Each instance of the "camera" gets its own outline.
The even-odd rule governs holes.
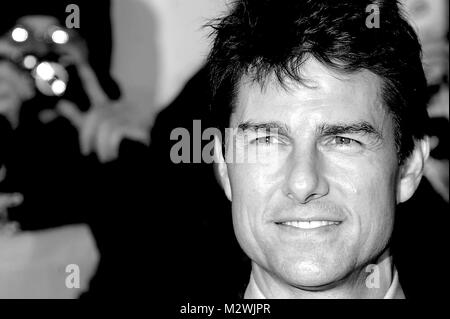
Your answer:
[[[36,33],[32,29],[20,24],[16,24],[13,28],[2,37],[5,40],[20,53],[18,54],[10,54],[0,53],[0,60],[5,60],[10,62],[20,69],[30,74],[33,79],[37,91],[46,96],[53,96],[58,97],[63,95],[66,91],[69,80],[69,73],[67,70],[67,64],[61,58],[64,46],[72,45],[79,41],[78,35],[71,30],[57,25],[51,25],[42,33]]]

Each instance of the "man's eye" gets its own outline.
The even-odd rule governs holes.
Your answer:
[[[340,146],[350,146],[354,144],[357,145],[361,145],[361,143],[353,139],[345,137],[337,136],[335,136],[332,141],[333,144]]]
[[[278,140],[277,138],[273,136],[267,135],[268,136],[264,136],[258,137],[254,139],[254,143],[258,145],[268,145],[273,144],[278,142]]]

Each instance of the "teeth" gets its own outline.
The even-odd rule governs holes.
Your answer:
[[[305,229],[312,229],[325,226],[332,225],[338,225],[339,223],[340,222],[328,221],[287,221],[289,222],[284,222],[281,224],[291,226],[298,228]]]

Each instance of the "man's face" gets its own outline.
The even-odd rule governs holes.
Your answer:
[[[244,77],[240,82],[235,108],[230,121],[232,128],[242,127],[247,140],[237,137],[236,153],[250,152],[257,147],[260,161],[256,163],[228,163],[224,188],[232,201],[233,223],[237,237],[243,249],[253,261],[253,269],[269,275],[273,280],[297,287],[315,287],[334,283],[373,260],[386,247],[393,228],[394,213],[399,182],[399,171],[391,116],[382,104],[379,97],[380,82],[376,76],[366,71],[349,75],[339,75],[330,71],[312,58],[303,65],[302,73],[306,79],[311,80],[306,86],[291,83],[287,91],[273,81],[268,81],[264,89]],[[267,127],[278,128],[277,133],[266,131]]]

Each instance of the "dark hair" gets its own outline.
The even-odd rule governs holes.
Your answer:
[[[410,155],[414,147],[414,140],[423,138],[428,117],[426,112],[427,94],[427,85],[421,61],[421,49],[417,36],[412,28],[406,21],[396,0],[334,0],[242,0],[235,3],[227,16],[212,21],[209,26],[213,27],[214,44],[208,59],[213,96],[211,108],[216,125],[222,130],[228,126],[233,107],[237,84],[243,75],[247,75],[262,86],[269,75],[274,75],[280,84],[284,85],[286,79],[303,82],[300,72],[301,65],[311,56],[327,66],[340,72],[350,73],[365,69],[379,76],[382,81],[381,97],[393,116],[395,139],[400,164]],[[378,6],[379,28],[375,27],[369,28],[366,22],[371,12],[365,10],[372,4]]]

